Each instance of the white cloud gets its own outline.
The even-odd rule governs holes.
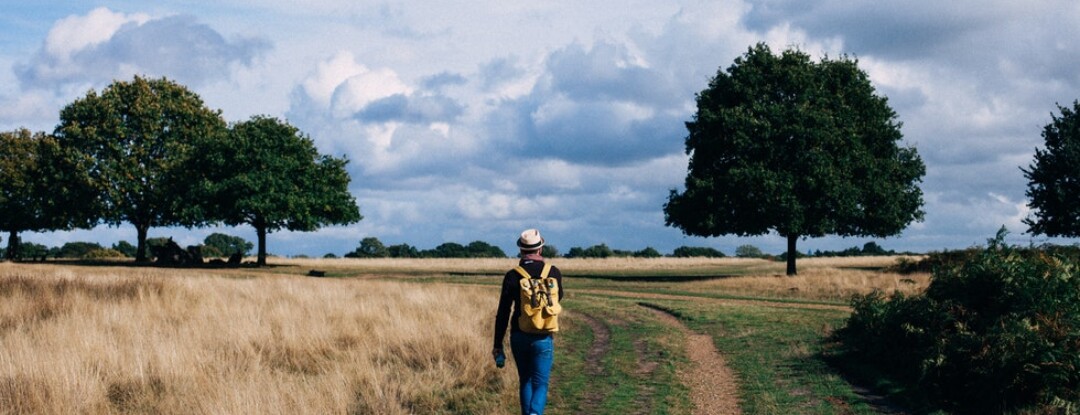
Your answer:
[[[100,7],[93,10],[84,16],[70,16],[57,21],[47,35],[44,47],[45,52],[54,57],[62,64],[68,63],[74,53],[107,42],[123,26],[128,23],[139,25],[146,23],[151,17],[143,13],[127,14],[114,12],[104,7]]]
[[[40,91],[24,92],[8,99],[0,98],[0,128],[7,130],[23,127],[34,129],[47,129],[46,125],[50,125],[57,116],[53,96]]]
[[[166,76],[187,84],[201,84],[231,73],[230,67],[236,65],[249,65],[270,47],[266,40],[255,38],[242,38],[228,40],[215,30],[189,16],[175,15],[154,19],[145,14],[126,14],[113,12],[106,8],[98,8],[83,16],[74,15],[57,21],[49,32],[41,49],[29,61],[15,65],[15,71],[24,90],[43,89],[63,92],[72,86],[83,92],[90,86],[99,87],[116,79],[128,78],[134,75]]]
[[[303,90],[316,103],[328,109],[337,88],[350,78],[368,72],[367,67],[357,62],[353,54],[347,51],[340,51],[332,57],[318,63],[314,72],[301,82]]]
[[[1012,230],[1026,214],[1020,165],[1026,165],[1055,104],[1072,102],[1080,85],[1075,63],[1080,57],[1079,5],[1063,0],[1021,5],[1004,1],[948,3],[917,1],[898,6],[837,1],[629,0],[614,6],[609,2],[508,4],[491,0],[429,7],[361,1],[329,1],[298,10],[284,2],[259,3],[225,0],[224,6],[182,15],[189,8],[170,1],[155,3],[152,16],[136,9],[74,11],[35,25],[41,29],[27,44],[42,44],[38,50],[12,58],[11,83],[0,98],[0,124],[47,126],[65,102],[93,87],[136,73],[175,78],[199,91],[211,108],[224,105],[233,119],[276,110],[313,137],[323,153],[349,156],[352,186],[366,218],[361,224],[319,232],[344,247],[313,252],[343,252],[368,234],[428,248],[445,241],[490,240],[512,248],[512,236],[525,225],[543,226],[562,248],[605,242],[623,248],[713,244],[729,251],[746,240],[774,253],[784,247],[779,237],[691,239],[664,225],[661,208],[670,188],[681,186],[686,172],[683,123],[695,112],[694,94],[752,44],[765,40],[775,52],[794,45],[814,56],[852,54],[899,115],[906,142],[917,147],[929,169],[925,182],[927,220],[882,246],[909,244],[908,249],[955,247],[983,241],[1004,223]],[[840,238],[822,238],[799,246],[844,249],[854,243]],[[302,246],[311,234],[281,234],[291,242],[282,249]],[[95,233],[74,233],[79,238],[92,238]]]
[[[332,102],[334,115],[338,117],[346,117],[354,114],[378,99],[392,96],[396,94],[408,94],[413,90],[404,84],[393,70],[383,68],[375,70],[366,70],[350,77],[337,87],[334,92]]]

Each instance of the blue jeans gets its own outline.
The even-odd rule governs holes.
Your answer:
[[[516,363],[520,386],[520,404],[523,415],[543,415],[547,397],[548,384],[553,361],[553,336],[549,334],[532,334],[512,331],[510,338],[511,349]]]

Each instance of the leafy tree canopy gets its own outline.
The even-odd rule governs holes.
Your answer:
[[[346,254],[345,257],[356,258],[382,258],[390,256],[390,252],[378,238],[374,237],[364,237],[361,241],[359,246],[352,252]]]
[[[1026,169],[1022,169],[1028,181],[1027,195],[1033,216],[1024,220],[1029,227],[1029,233],[1055,236],[1076,237],[1080,236],[1080,168],[1080,102],[1074,101],[1072,108],[1059,106],[1060,116],[1052,115],[1052,122],[1044,127],[1042,134],[1045,144],[1045,149],[1036,149],[1033,164]]]
[[[192,226],[206,221],[195,208],[189,188],[193,180],[182,165],[191,154],[196,140],[219,136],[225,131],[225,123],[218,111],[207,108],[200,97],[183,86],[167,79],[148,79],[136,76],[131,82],[115,81],[99,94],[93,90],[62,109],[55,134],[62,147],[78,154],[78,161],[90,176],[99,195],[102,219],[113,226],[127,221],[135,226],[138,234],[136,260],[146,261],[146,235],[150,227],[179,225]]]
[[[354,198],[348,191],[349,176],[345,168],[347,160],[319,154],[312,139],[290,124],[272,117],[256,116],[247,121],[237,123],[232,126],[227,139],[209,139],[202,145],[199,157],[194,158],[188,170],[204,172],[203,183],[199,192],[207,217],[221,221],[230,226],[249,224],[255,228],[258,236],[258,264],[266,265],[266,234],[282,229],[293,231],[314,231],[326,225],[354,223],[362,219]]]
[[[20,238],[17,234],[28,231],[64,230],[76,227],[89,227],[92,214],[82,208],[92,206],[92,192],[87,191],[88,182],[79,180],[78,170],[71,159],[64,156],[55,138],[42,132],[34,133],[26,129],[18,129],[10,132],[0,132],[0,231],[8,232],[8,248],[4,256],[9,259],[16,259],[22,256],[19,252]],[[77,205],[81,209],[70,209]]]
[[[895,113],[884,98],[877,95],[865,72],[858,68],[857,61],[844,57],[813,62],[808,54],[792,49],[775,56],[765,44],[757,44],[725,71],[721,69],[697,97],[697,112],[687,126],[686,151],[690,158],[684,192],[672,190],[664,207],[666,224],[679,228],[688,235],[713,236],[732,234],[743,236],[775,232],[788,239],[788,250],[794,252],[798,237],[845,236],[885,236],[897,234],[913,220],[922,220],[922,193],[918,185],[926,170],[915,149],[897,145],[902,137]],[[794,255],[788,255],[788,275],[796,273]]]

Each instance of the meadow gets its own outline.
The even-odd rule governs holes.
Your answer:
[[[497,282],[514,260],[270,259],[271,267],[230,269],[174,269],[111,264],[0,264],[0,396],[0,413],[36,414],[67,413],[102,414],[140,413],[481,414],[513,413],[516,401],[514,368],[496,369],[489,358]],[[820,357],[829,333],[846,319],[848,296],[873,290],[917,292],[928,284],[928,275],[900,275],[881,270],[897,258],[801,259],[799,277],[783,277],[783,263],[746,259],[554,259],[566,275],[568,310],[559,335],[549,412],[604,414],[698,414],[686,383],[678,376],[696,364],[685,355],[685,335],[652,311],[665,310],[696,332],[710,335],[738,376],[740,405],[745,413],[881,413],[882,407],[847,381]],[[322,279],[305,276],[312,269],[326,272]]]

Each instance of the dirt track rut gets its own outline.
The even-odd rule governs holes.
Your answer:
[[[691,399],[695,407],[693,414],[741,415],[738,403],[738,394],[737,379],[729,367],[723,355],[718,352],[710,336],[693,332],[674,316],[664,311],[648,308],[662,321],[679,329],[685,334],[687,355],[693,367],[679,373],[680,380],[690,388]]]

